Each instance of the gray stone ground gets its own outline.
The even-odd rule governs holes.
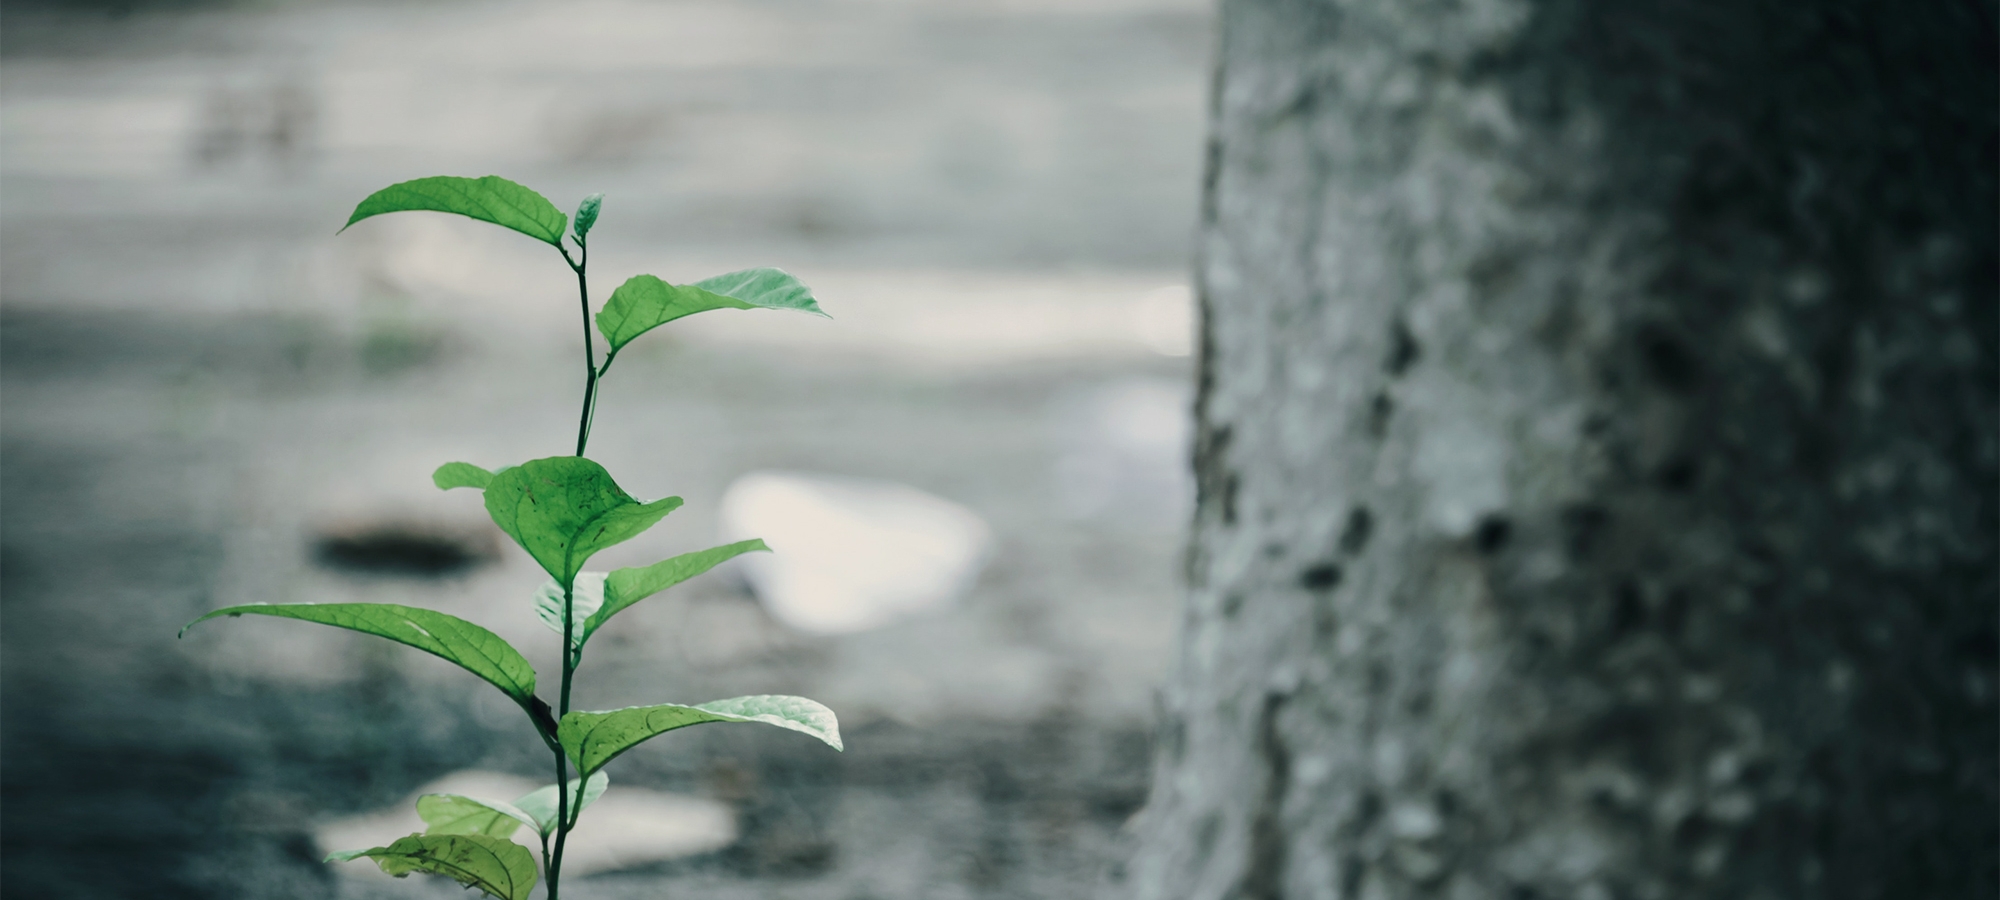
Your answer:
[[[575,303],[557,258],[523,238],[444,216],[402,216],[331,234],[361,195],[407,176],[500,173],[540,188],[566,207],[592,189],[610,194],[597,234],[596,295],[641,270],[682,281],[746,265],[780,264],[815,285],[834,321],[721,312],[625,355],[609,379],[591,451],[638,496],[683,495],[688,506],[655,531],[600,558],[615,567],[710,544],[721,490],[742,471],[784,468],[901,480],[972,506],[998,534],[997,554],[963,604],[943,614],[837,640],[788,633],[720,573],[626,614],[593,645],[578,703],[590,708],[761,692],[808,693],[840,711],[850,750],[838,756],[799,736],[746,728],[694,729],[635,750],[612,768],[619,783],[716,798],[737,810],[743,837],[723,852],[571,882],[571,897],[1083,897],[1098,880],[1144,791],[1152,698],[1175,628],[1181,524],[1186,240],[1194,209],[1209,23],[1204,5],[1179,2],[712,2],[282,4],[99,17],[9,11],[0,31],[0,599],[5,893],[23,897],[458,897],[449,882],[350,879],[317,862],[316,824],[390,804],[437,775],[470,767],[543,777],[544,753],[502,698],[446,664],[401,648],[299,623],[227,620],[174,641],[178,625],[221,604],[366,599],[427,605],[484,622],[553,669],[552,643],[525,601],[540,575],[486,524],[474,498],[431,491],[428,471],[450,458],[493,464],[567,451],[579,383]],[[327,538],[394,527],[465,548],[473,562],[439,578],[330,565],[318,552]]]

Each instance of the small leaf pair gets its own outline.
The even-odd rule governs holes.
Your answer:
[[[507,839],[523,824],[545,837],[556,829],[558,814],[558,786],[551,784],[530,792],[510,803],[480,799],[449,793],[426,794],[419,798],[416,805],[418,814],[428,826],[425,835],[474,834]],[[580,813],[603,794],[608,785],[608,775],[599,771],[586,779],[572,779],[569,784],[569,797],[578,798],[568,812],[572,823]]]
[[[651,275],[635,276],[616,289],[595,321],[609,345],[603,370],[623,347],[649,330],[687,315],[717,309],[787,309],[825,316],[809,288],[784,271],[769,267],[748,269],[711,278],[689,285],[674,285]],[[561,249],[567,217],[549,200],[533,190],[498,176],[475,178],[437,176],[399,183],[372,194],[356,207],[346,226],[381,214],[405,211],[433,211],[461,215],[513,230]],[[580,244],[597,220],[603,195],[593,193],[579,204],[572,232]]]
[[[584,564],[593,554],[638,535],[683,504],[678,496],[642,504],[623,491],[600,465],[586,458],[565,456],[534,460],[494,473],[483,489],[488,515],[567,590]],[[450,464],[462,479],[470,464]],[[434,474],[434,483],[444,479]]]
[[[723,562],[748,552],[770,550],[761,539],[752,539],[684,554],[644,567],[622,568],[609,573],[581,571],[575,580],[572,593],[573,620],[580,625],[572,636],[573,647],[578,649],[615,614],[661,591],[708,571]],[[559,634],[563,631],[563,593],[560,584],[549,580],[535,594],[536,612],[546,626]]]
[[[508,839],[524,823],[545,837],[558,826],[557,786],[550,784],[508,803],[448,794],[428,794],[418,799],[417,810],[428,827],[426,833],[409,835],[384,847],[328,854],[327,861],[348,861],[365,857],[374,859],[385,873],[400,877],[416,871],[444,875],[501,900],[525,900],[536,883],[536,865],[530,852]],[[609,777],[599,770],[610,760],[651,737],[688,726],[713,722],[760,722],[812,735],[837,750],[843,747],[834,713],[816,702],[800,697],[762,695],[735,698],[691,706],[670,704],[597,712],[572,712],[561,721],[561,744],[587,777],[570,781],[568,795],[579,799],[568,815],[572,822],[605,791]]]
[[[434,473],[433,482],[441,488],[471,487],[484,490],[488,515],[553,576],[536,594],[537,613],[559,634],[563,629],[563,600],[567,594],[572,605],[572,649],[580,649],[588,638],[615,614],[648,597],[743,553],[769,550],[763,541],[754,539],[677,556],[649,566],[620,569],[604,576],[581,572],[582,565],[595,553],[639,534],[682,504],[678,496],[642,504],[625,492],[599,464],[581,457],[552,457],[490,472],[463,461],[445,464]]]

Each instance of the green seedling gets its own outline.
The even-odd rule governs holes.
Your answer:
[[[181,629],[218,617],[273,616],[324,624],[386,638],[449,660],[496,687],[521,708],[553,756],[554,783],[509,802],[447,794],[425,794],[416,804],[427,829],[381,847],[332,853],[328,862],[371,858],[388,874],[428,873],[447,876],[501,900],[525,900],[539,879],[546,882],[548,900],[557,900],[567,838],[584,810],[607,789],[606,764],[645,740],[682,727],[713,722],[758,722],[808,734],[839,750],[843,747],[834,713],[819,703],[795,696],[746,696],[692,705],[663,704],[604,711],[572,710],[572,682],[590,637],[626,608],[741,554],[770,549],[760,540],[749,540],[606,573],[583,570],[593,554],[639,535],[682,504],[678,496],[642,503],[623,491],[601,465],[584,457],[595,414],[598,386],[620,351],[641,335],[678,318],[715,309],[781,309],[824,315],[808,287],[778,269],[757,267],[679,286],[650,275],[634,276],[614,291],[593,320],[606,345],[600,362],[595,347],[586,270],[589,234],[600,213],[601,194],[584,198],[572,222],[540,193],[490,175],[483,178],[433,177],[393,185],[362,200],[347,224],[394,211],[434,211],[462,215],[514,230],[556,248],[576,276],[583,319],[586,378],[574,455],[537,459],[492,471],[464,462],[446,463],[432,474],[437,488],[481,490],[487,512],[551,577],[531,598],[541,619],[561,636],[562,670],[556,706],[538,697],[536,672],[516,648],[481,626],[437,611],[380,603],[245,605],[215,610]],[[524,828],[539,842],[540,862],[513,837]]]

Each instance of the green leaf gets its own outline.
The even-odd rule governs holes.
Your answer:
[[[761,539],[751,539],[727,545],[677,556],[650,566],[618,569],[608,575],[601,596],[602,604],[583,623],[581,640],[586,639],[614,615],[628,607],[667,588],[703,573],[727,560],[748,552],[770,550]]]
[[[348,861],[363,857],[373,858],[385,873],[401,878],[415,872],[444,875],[501,900],[527,900],[538,878],[536,862],[527,849],[506,839],[484,835],[466,834],[412,834],[383,847],[329,854],[326,861]]]
[[[683,503],[677,496],[642,504],[623,491],[600,465],[582,457],[564,456],[533,460],[495,474],[485,491],[485,505],[493,521],[520,544],[561,585],[570,585],[586,561],[597,552],[640,534]]]
[[[511,229],[560,248],[567,219],[551,202],[536,192],[509,180],[490,175],[479,179],[444,176],[417,179],[396,184],[372,194],[360,203],[343,229],[371,216],[400,211],[435,211],[462,215]]]
[[[532,828],[538,827],[535,819],[512,804],[477,799],[455,794],[438,793],[422,795],[416,802],[417,812],[427,826],[426,835],[449,834],[474,834],[500,838],[510,837],[523,823]]]
[[[587,634],[585,628],[587,620],[604,604],[606,577],[605,572],[579,572],[574,584],[572,600],[571,648],[581,647]],[[535,594],[536,612],[541,621],[558,635],[564,632],[563,609],[563,589],[557,582],[547,581]]]
[[[818,305],[810,289],[791,275],[774,267],[759,267],[723,274],[699,281],[694,286],[709,292],[738,300],[757,308],[790,309],[830,318]]]
[[[840,751],[843,747],[834,713],[821,704],[805,698],[779,695],[755,695],[715,701],[694,706],[666,704],[597,712],[572,712],[562,718],[558,730],[558,740],[585,773],[596,771],[618,755],[651,737],[679,728],[711,722],[758,722],[809,734]]]
[[[808,288],[791,275],[774,268],[755,268],[718,276],[691,285],[675,286],[651,275],[635,276],[616,289],[595,319],[611,354],[647,331],[684,316],[715,309],[789,309],[825,316]]]
[[[525,705],[532,699],[536,681],[534,670],[522,655],[497,635],[473,623],[437,611],[387,604],[365,603],[242,605],[218,609],[195,620],[182,628],[181,635],[197,624],[222,616],[261,615],[296,619],[344,628],[385,638],[428,652],[461,666]]]
[[[573,219],[573,232],[579,243],[583,241],[598,217],[604,195],[600,193],[593,193],[582,200]]]
[[[462,487],[468,487],[484,490],[494,476],[494,473],[475,465],[462,462],[451,462],[441,466],[433,473],[433,482],[439,490],[447,490]]]
[[[546,834],[551,833],[557,825],[558,806],[557,785],[549,784],[517,799],[512,805],[534,819],[539,833]],[[586,808],[605,792],[608,785],[608,774],[600,771],[590,776],[588,780],[573,779],[568,783],[571,798],[577,798],[580,784],[582,789],[580,801],[572,800],[576,805],[571,811],[572,822]]]

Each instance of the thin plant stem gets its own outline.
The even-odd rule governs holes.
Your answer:
[[[572,260],[566,248],[557,246],[577,276],[583,329],[585,339],[586,385],[580,417],[576,456],[584,456],[594,414],[595,398],[599,373],[595,360],[594,343],[591,326],[586,273],[588,251],[587,244],[578,240],[578,258]]]
[[[586,242],[578,238],[578,258],[572,260],[567,249],[558,244],[558,248],[577,276],[580,306],[585,343],[586,383],[579,424],[576,457],[584,456],[593,418],[599,372],[596,363],[591,325],[586,272],[588,251]],[[558,804],[555,840],[552,853],[547,851],[547,837],[543,836],[548,894],[548,900],[558,900],[560,875],[567,836],[575,820],[571,814],[567,754],[558,744],[555,751],[557,775]],[[574,581],[565,587],[563,604],[562,669],[560,704],[556,715],[558,723],[570,711],[572,679],[579,658],[571,642],[574,632],[573,607]],[[580,783],[575,800],[580,810],[582,787]]]
[[[562,822],[567,807],[567,759],[564,751],[558,750],[556,754],[558,795],[558,830],[553,852],[546,863],[547,873],[548,900],[559,900],[559,882],[567,831]],[[543,839],[545,846],[548,839],[544,835]]]
[[[571,799],[568,792],[567,754],[559,751],[557,755],[558,791],[557,829],[549,881],[549,900],[556,900],[562,860],[568,834],[573,824],[569,808]],[[574,588],[573,583],[564,592],[564,624],[561,649],[563,668],[561,686],[559,719],[570,711],[572,679],[578,659],[572,645]],[[580,782],[575,800],[580,810],[583,786]]]

